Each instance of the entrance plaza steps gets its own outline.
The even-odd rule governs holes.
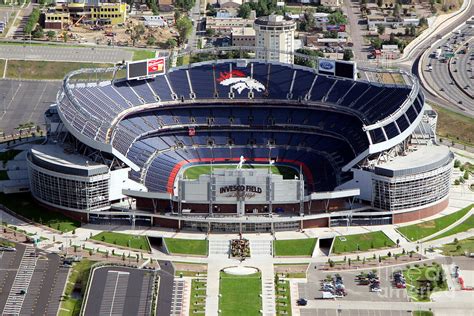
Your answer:
[[[228,256],[230,253],[230,241],[228,240],[214,240],[210,239],[209,242],[209,256],[215,255],[219,255]]]
[[[30,253],[35,253],[35,248],[31,245],[26,246],[26,247],[16,275],[8,296],[2,315],[16,315],[20,314],[21,309],[26,296],[27,291],[36,266],[37,259],[36,255],[30,256]],[[22,290],[26,294],[19,294]]]
[[[261,269],[262,277],[262,307],[264,316],[271,316],[276,315],[276,305],[275,298],[276,300],[275,292],[274,269],[272,264],[270,264],[265,266],[265,268]]]
[[[250,240],[250,253],[251,257],[262,256],[268,256],[272,257],[273,255],[273,251],[272,240]]]

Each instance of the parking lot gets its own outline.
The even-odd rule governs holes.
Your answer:
[[[356,276],[362,272],[369,272],[372,270],[361,270],[349,272],[339,272],[339,273],[343,280],[345,288],[348,295],[337,300],[350,301],[373,301],[396,302],[405,302],[409,300],[405,289],[398,289],[393,286],[392,281],[392,275],[394,271],[400,269],[394,268],[382,268],[376,271],[380,281],[380,286],[381,292],[371,292],[369,285],[359,285],[356,281]],[[299,296],[308,300],[322,299],[321,282],[329,275],[334,276],[335,273],[328,273],[327,271],[315,270],[313,265],[308,270],[308,283],[303,283],[299,285]]]
[[[67,279],[68,269],[60,266],[60,260],[59,255],[37,252],[32,245],[25,246],[17,243],[15,252],[6,252],[0,253],[0,310],[3,314],[40,315],[56,315],[59,308],[60,300]]]
[[[25,249],[25,246],[21,245],[17,245],[17,252],[0,252],[0,311],[3,311],[6,302],[9,295],[10,290],[12,286]]]
[[[96,268],[93,273],[89,290],[85,304],[85,315],[149,315],[151,312],[151,304],[153,280],[153,275],[152,271],[143,270],[123,267],[107,267]]]
[[[55,102],[57,93],[61,84],[59,81],[55,82],[47,81],[30,81],[8,80],[0,80],[0,130],[7,135],[18,132],[14,129],[20,124],[31,122],[38,124],[44,128],[44,113],[47,108]]]

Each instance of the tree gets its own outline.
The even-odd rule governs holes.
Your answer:
[[[147,39],[147,45],[152,46],[156,44],[156,38],[153,36],[149,36]]]
[[[187,17],[181,17],[176,23],[176,28],[177,30],[179,35],[178,40],[178,44],[180,45],[186,42],[186,41],[189,37],[192,31],[192,24],[191,20]]]
[[[297,53],[306,55],[309,57],[307,58],[302,57],[298,56],[295,56],[294,61],[295,64],[314,68],[316,67],[316,57],[324,57],[324,53],[322,51],[318,50],[314,50],[305,48],[301,48],[301,49],[296,50]]]
[[[420,27],[424,27],[428,26],[428,21],[426,17],[423,17],[421,18],[419,23]]]
[[[395,4],[393,11],[393,16],[398,17],[400,16],[400,12],[401,8],[400,4],[396,3],[398,4]]]
[[[464,173],[463,178],[466,180],[470,179],[469,178],[469,173],[467,169]]]
[[[190,11],[193,7],[195,3],[195,0],[176,0],[175,3],[175,5],[185,11]]]
[[[248,19],[250,16],[251,10],[252,10],[250,5],[249,3],[245,3],[241,5],[238,10],[238,16],[244,19]]]
[[[129,29],[129,31],[130,37],[132,41],[132,46],[135,46],[136,42],[140,40],[142,35],[145,33],[145,28],[143,24],[138,24]]]
[[[49,38],[47,39],[51,41],[52,40],[56,37],[56,32],[51,30],[50,30],[46,32],[46,37]]]
[[[379,35],[383,35],[385,32],[385,26],[381,24],[380,23],[377,27],[377,31]]]
[[[377,4],[380,9],[383,5],[383,0],[377,0]]]
[[[176,47],[177,46],[177,42],[174,38],[170,38],[165,42],[165,46],[170,49],[172,49]]]
[[[459,168],[461,164],[460,160],[456,159],[454,162],[454,168]]]
[[[382,46],[382,40],[378,37],[376,38],[371,40],[371,44],[374,48],[375,49],[380,49]]]
[[[347,61],[351,60],[354,56],[353,51],[350,49],[344,49],[343,58],[343,60]]]
[[[328,23],[331,24],[347,24],[347,19],[341,11],[336,11],[328,16]]]

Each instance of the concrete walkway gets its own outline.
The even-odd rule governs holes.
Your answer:
[[[382,230],[385,235],[389,238],[396,244],[397,244],[397,239],[399,242],[400,247],[401,245],[408,244],[409,242],[407,239],[392,227],[391,227],[383,230]]]

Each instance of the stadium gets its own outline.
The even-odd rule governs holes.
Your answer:
[[[390,70],[404,78],[405,84],[384,83],[359,79],[357,74],[363,72],[381,74],[382,70],[358,68],[354,63],[319,59],[315,68],[256,59],[218,59],[169,68],[173,58],[160,58],[107,69],[85,69],[67,74],[56,101],[45,114],[49,141],[32,148],[28,155],[30,189],[34,198],[43,205],[85,222],[109,222],[217,232],[265,232],[345,225],[374,225],[402,223],[434,215],[447,207],[453,156],[448,148],[438,145],[435,134],[437,115],[425,102],[416,78],[405,72]],[[126,70],[127,78],[117,79],[119,73]]]

